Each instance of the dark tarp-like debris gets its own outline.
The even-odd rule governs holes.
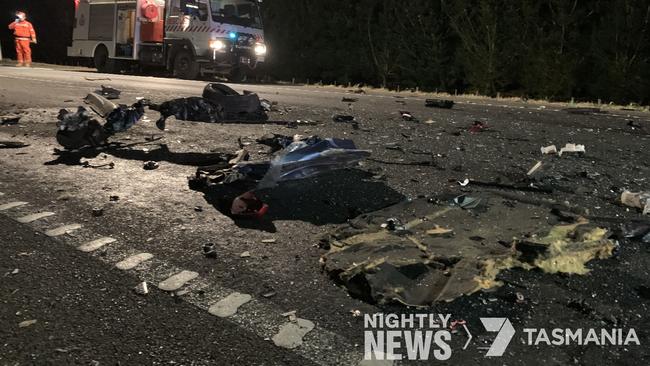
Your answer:
[[[188,121],[214,123],[223,121],[223,108],[220,106],[204,98],[198,97],[191,97],[187,98],[181,98],[167,101],[159,105],[150,104],[150,109],[157,111],[162,115],[156,123],[159,130],[164,130],[166,126],[166,120],[172,116],[179,120]]]
[[[250,92],[245,92],[242,96],[231,88],[223,84],[215,83],[209,83],[204,89],[202,97],[216,104],[222,106],[223,110],[223,119],[226,121],[266,121],[268,117],[258,95]]]
[[[541,218],[548,216],[548,209],[524,203],[512,207],[496,196],[481,198],[481,205],[473,209],[462,209],[453,199],[439,205],[424,199],[402,203],[377,212],[360,216],[327,237],[326,241],[330,249],[324,256],[324,268],[333,279],[346,287],[352,295],[373,303],[388,303],[395,302],[413,306],[428,306],[439,301],[450,301],[462,296],[501,285],[496,278],[500,271],[515,267],[529,269],[538,268],[550,273],[584,274],[588,272],[585,264],[592,259],[610,257],[616,244],[607,238],[607,231],[591,225],[583,219],[574,224],[554,227]]]
[[[120,97],[121,91],[115,88],[108,86],[101,85],[101,90],[96,91],[104,97],[110,100],[119,99]]]
[[[370,154],[368,151],[356,149],[353,142],[349,140],[331,139],[322,139],[314,136],[310,137],[292,137],[277,135],[271,135],[260,139],[261,142],[281,149],[272,161],[240,161],[233,164],[222,164],[210,167],[202,167],[198,169],[195,175],[189,178],[190,189],[206,191],[217,185],[232,187],[242,193],[265,188],[271,188],[281,182],[310,178],[334,170],[352,167]]]
[[[320,139],[316,137],[311,137],[301,141],[294,142],[278,153],[272,161],[268,172],[260,183],[261,188],[272,187],[283,181],[295,180],[308,178],[328,171],[348,168],[353,166],[370,155],[370,151],[357,149],[355,145],[351,140],[337,139]]]
[[[437,108],[448,109],[452,109],[455,103],[451,100],[435,99],[427,99],[425,102],[426,107]]]
[[[158,111],[162,115],[156,123],[159,129],[163,130],[167,119],[172,116],[179,120],[212,123],[245,122],[266,122],[268,118],[257,94],[251,93],[240,94],[224,84],[210,83],[204,89],[202,97],[181,98],[167,101],[159,105],[151,105],[151,109]]]

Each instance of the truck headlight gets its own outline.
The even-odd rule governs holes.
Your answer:
[[[209,47],[217,51],[221,51],[225,50],[226,46],[225,42],[221,40],[211,40],[209,43]]]
[[[265,44],[261,43],[256,43],[254,50],[256,55],[258,56],[262,56],[266,54],[267,50],[267,48]]]

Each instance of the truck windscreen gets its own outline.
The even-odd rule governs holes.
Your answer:
[[[262,22],[259,7],[256,1],[244,0],[210,0],[210,6],[213,20],[216,22],[220,22],[262,29]]]

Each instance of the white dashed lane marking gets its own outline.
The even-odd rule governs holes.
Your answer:
[[[16,202],[12,202],[1,205],[0,206],[0,211],[4,211],[12,209],[18,207],[28,204],[27,202],[18,201]]]
[[[282,325],[279,332],[272,339],[276,346],[291,349],[298,347],[303,344],[303,337],[308,333],[313,330],[315,326],[314,323],[308,320],[299,318],[294,322],[290,322]]]
[[[239,307],[247,303],[252,299],[251,295],[236,292],[231,294],[222,300],[213,305],[209,309],[209,313],[216,316],[223,318],[232,316],[236,314]]]
[[[104,237],[84,244],[78,247],[77,249],[83,252],[92,252],[99,249],[104,246],[111,243],[116,242],[116,239],[115,239],[108,237]]]
[[[55,237],[63,235],[79,229],[83,226],[79,224],[70,224],[46,231],[45,234],[50,237]]]
[[[151,259],[155,256],[149,253],[141,253],[127,258],[123,261],[119,262],[115,265],[118,269],[123,270],[130,270],[136,267],[142,263]]]
[[[39,212],[41,213],[37,213],[25,216],[17,219],[18,222],[21,223],[27,224],[47,217],[53,216],[56,214],[52,212]]]
[[[158,284],[158,288],[164,291],[171,292],[178,290],[188,282],[198,277],[200,275],[196,272],[190,271],[184,271],[181,272],[174,275],[163,281]]]

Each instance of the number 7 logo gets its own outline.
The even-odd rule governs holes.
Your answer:
[[[502,357],[511,340],[516,332],[510,321],[506,318],[481,318],[484,328],[489,332],[498,332],[498,333],[490,348],[484,357]]]

